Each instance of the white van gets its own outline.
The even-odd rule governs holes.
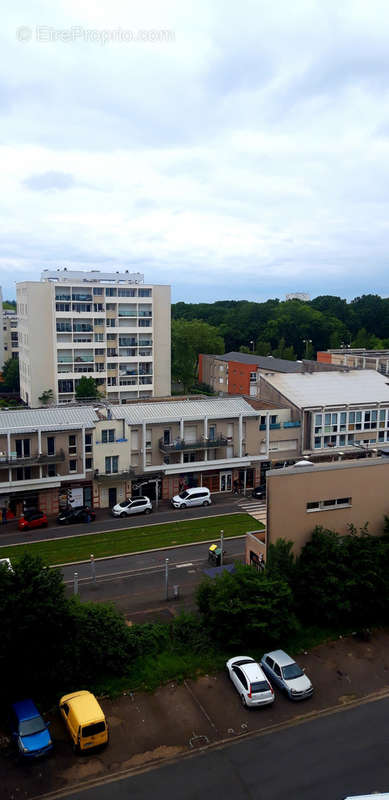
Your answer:
[[[183,508],[195,506],[207,506],[211,504],[210,490],[205,487],[193,487],[185,490],[171,499],[171,503],[174,508]]]

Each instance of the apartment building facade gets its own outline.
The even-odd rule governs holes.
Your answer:
[[[18,323],[16,311],[8,310],[3,310],[3,354],[4,362],[10,359],[15,359],[19,357],[18,334]]]
[[[290,408],[292,419],[300,420],[299,437],[299,449],[302,455],[321,457],[349,455],[353,457],[359,452],[381,447],[389,441],[389,384],[384,376],[372,370],[354,370],[325,373],[319,372],[294,375],[266,375],[261,378],[261,398]]]
[[[112,403],[124,403],[133,399],[169,395],[171,388],[170,365],[170,286],[144,284],[143,274],[127,272],[105,273],[96,270],[83,272],[64,269],[42,272],[41,281],[17,283],[17,304],[19,343],[20,389],[22,399],[31,407],[40,407],[39,397],[48,389],[52,390],[55,404],[65,404],[74,400],[76,388],[82,376],[94,378],[100,393]]]
[[[259,410],[242,398],[196,398],[149,401],[117,405],[99,402],[94,406],[71,406],[5,411],[0,416],[0,504],[6,504],[18,515],[26,504],[54,514],[70,498],[78,504],[89,504],[96,508],[108,508],[137,492],[166,500],[179,492],[182,486],[207,486],[212,493],[232,493],[235,481],[246,491],[263,482],[266,470],[276,463],[283,463],[286,455],[290,457],[296,440],[296,429],[290,426],[290,409],[276,409],[270,403]]]

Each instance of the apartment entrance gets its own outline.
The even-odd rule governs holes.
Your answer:
[[[115,487],[109,487],[108,492],[108,504],[110,508],[117,504],[117,488]]]
[[[228,492],[232,491],[232,472],[230,471],[228,472],[221,472],[220,475],[220,492]]]

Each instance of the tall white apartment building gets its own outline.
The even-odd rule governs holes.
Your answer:
[[[3,342],[3,358],[4,362],[10,359],[15,359],[19,357],[18,338],[18,323],[16,311],[5,309],[3,312],[2,320]]]
[[[47,390],[52,389],[55,404],[66,403],[74,400],[77,384],[82,376],[93,377],[102,395],[112,402],[124,403],[131,399],[171,395],[171,320],[170,286],[144,284],[143,274],[128,272],[73,271],[65,269],[45,270],[41,276],[41,281],[17,283],[17,306],[19,341],[20,393],[23,400],[31,407],[40,407],[39,397]]]

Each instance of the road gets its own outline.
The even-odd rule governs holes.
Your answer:
[[[89,524],[57,526],[54,519],[50,520],[48,528],[41,528],[27,532],[17,531],[17,521],[10,522],[5,526],[0,526],[0,545],[11,545],[21,543],[30,543],[34,541],[61,538],[93,532],[97,533],[109,530],[117,530],[154,524],[233,513],[240,510],[238,504],[245,498],[233,496],[216,495],[211,506],[190,508],[179,510],[172,509],[167,503],[161,504],[160,510],[149,515],[135,515],[123,519],[113,517],[108,509],[96,510],[96,520]]]
[[[146,611],[152,617],[169,618],[178,608],[191,607],[194,590],[204,576],[204,569],[208,568],[208,545],[197,544],[186,546],[97,560],[95,564],[96,582],[93,581],[91,562],[63,567],[62,571],[69,594],[73,592],[74,574],[77,570],[79,594],[82,600],[105,601],[111,600],[129,616],[133,616],[135,621],[141,621],[136,615]],[[236,537],[226,541],[225,546],[226,554],[224,563],[233,563],[234,560],[243,559],[244,551],[244,537]],[[169,559],[168,579],[170,604],[166,602],[165,579],[165,561]],[[173,600],[173,586],[179,586],[180,600]]]
[[[156,797],[168,798],[172,800],[203,800],[207,798],[222,798],[226,800],[342,800],[349,795],[389,790],[389,735],[388,730],[389,698],[333,714],[307,723],[294,725],[283,730],[212,749],[154,770],[98,785],[86,790],[67,795],[69,800],[126,800],[130,797],[145,800]]]

